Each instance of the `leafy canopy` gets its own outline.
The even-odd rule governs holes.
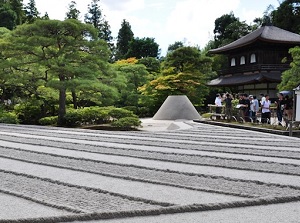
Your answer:
[[[282,78],[282,82],[278,85],[278,89],[281,91],[286,90],[292,90],[298,86],[299,86],[300,82],[300,48],[298,45],[297,47],[291,48],[289,51],[289,52],[292,56],[293,60],[290,65],[291,65],[291,68],[283,73]]]

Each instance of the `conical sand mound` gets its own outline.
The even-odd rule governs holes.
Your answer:
[[[154,116],[153,119],[156,120],[172,120],[183,119],[187,120],[200,119],[200,115],[199,114],[193,105],[190,101],[187,96],[183,95],[176,95],[172,96],[168,96],[168,97]]]

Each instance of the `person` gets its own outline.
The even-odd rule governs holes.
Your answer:
[[[257,118],[257,113],[258,113],[260,109],[258,100],[256,96],[253,96],[254,109],[253,116],[253,121],[256,122]]]
[[[225,114],[227,118],[227,120],[231,120],[232,116],[232,100],[233,100],[231,95],[228,93],[227,92],[226,97],[224,100],[225,104]]]
[[[262,101],[262,109],[261,122],[264,123],[270,124],[271,117],[271,113],[270,109],[271,101],[269,99],[269,95],[265,95],[265,99],[266,100]]]
[[[215,101],[216,109],[216,113],[219,114],[221,113],[222,109],[222,98],[220,94],[217,94],[216,97]]]
[[[241,116],[244,121],[249,121],[249,116],[250,102],[248,98],[248,95],[244,93],[242,94],[240,94],[239,106],[240,112],[240,118]]]
[[[266,99],[265,95],[262,93],[260,93],[259,97],[260,95],[260,103],[262,106],[262,104]]]
[[[255,109],[255,105],[253,95],[249,95],[250,108],[249,111],[249,118],[252,119],[253,122],[254,120],[256,112]]]
[[[276,106],[276,110],[277,118],[279,125],[282,125],[283,113],[285,101],[284,102],[284,97],[282,93],[278,93],[278,98],[275,102]]]
[[[288,121],[292,120],[293,112],[293,102],[292,98],[291,98],[287,95],[283,98],[285,98],[284,107],[284,112],[287,117],[287,120],[290,120]]]

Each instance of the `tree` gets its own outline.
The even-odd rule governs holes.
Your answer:
[[[37,9],[36,6],[35,0],[29,0],[29,1],[25,8],[26,21],[29,23],[33,23],[35,20],[39,18],[39,14],[40,14]]]
[[[50,18],[47,12],[45,12],[44,16],[41,17],[42,20],[49,20]]]
[[[104,82],[108,82],[113,78],[109,77],[112,73],[109,70],[107,61],[109,55],[106,42],[97,39],[97,31],[91,26],[86,24],[82,24],[79,20],[70,20],[61,21],[55,20],[38,20],[31,24],[26,24],[19,26],[12,32],[12,36],[5,41],[1,42],[0,48],[7,59],[13,66],[16,71],[21,69],[26,73],[38,73],[44,75],[39,77],[46,82],[46,86],[59,90],[59,101],[58,124],[63,126],[64,120],[64,116],[66,112],[66,95],[67,91],[82,86],[82,82],[85,86],[91,86],[92,89],[98,86],[100,90]],[[92,39],[88,39],[87,36],[92,37]]]
[[[89,5],[88,6],[88,12],[85,16],[85,17],[84,21],[88,24],[90,24],[94,26],[98,31],[98,37],[101,39],[105,40],[109,46],[110,49],[113,50],[113,42],[112,44],[113,38],[111,34],[111,28],[108,22],[108,21],[105,20],[105,15],[104,17],[102,11],[98,3],[101,1],[99,0],[93,0],[91,4]]]
[[[176,41],[174,44],[170,44],[168,47],[168,53],[171,52],[172,52],[177,49],[184,46],[183,42],[180,41]]]
[[[169,54],[167,56],[164,66],[165,68],[169,68],[172,67],[177,72],[182,72],[189,71],[193,72],[198,70],[202,72],[204,71],[203,68],[207,66],[202,66],[207,62],[212,62],[208,58],[204,57],[202,59],[201,55],[201,51],[198,48],[194,47],[186,46],[188,47],[181,47]],[[205,58],[208,60],[207,61],[203,59]]]
[[[234,41],[244,36],[252,31],[252,27],[246,24],[246,22],[242,22],[238,19],[240,18],[235,17],[233,13],[231,12],[230,14],[226,14],[220,17],[215,20],[215,26],[214,31],[215,37],[214,35],[215,43],[215,48],[225,45]]]
[[[141,87],[139,89],[145,97],[143,103],[148,105],[152,111],[156,111],[158,108],[169,95],[187,95],[194,105],[202,105],[208,93],[208,88],[206,83],[212,72],[211,66],[212,60],[207,57],[202,55],[200,50],[194,47],[181,47],[168,54],[163,65],[162,75],[153,80]]]
[[[139,59],[137,63],[140,64],[142,64],[146,66],[148,72],[153,75],[155,76],[160,73],[160,62],[157,58],[151,57],[147,57]]]
[[[269,5],[263,14],[263,17],[259,18],[256,18],[252,21],[257,25],[254,25],[254,28],[257,28],[261,26],[269,25],[273,24],[273,19],[272,12],[274,11],[274,7],[273,5]]]
[[[284,0],[286,1],[282,1],[278,8],[272,12],[273,24],[274,25],[280,28],[296,33],[300,33],[300,1],[298,0]]]
[[[66,14],[66,19],[76,19],[78,20],[80,15],[80,11],[76,8],[77,5],[75,1],[71,1],[71,3],[69,5],[68,12]]]
[[[134,35],[131,29],[131,27],[129,23],[124,19],[122,22],[121,27],[118,33],[116,48],[116,60],[122,59],[126,59],[126,56],[129,50],[129,46],[130,42],[134,39]]]
[[[101,9],[99,5],[97,4],[101,1],[99,0],[92,0],[92,3],[88,5],[88,12],[89,13],[85,14],[85,18],[84,20],[87,24],[91,24],[92,25],[98,30],[99,34],[99,38],[106,40],[104,32],[105,32],[105,28],[110,27],[108,26],[104,27],[105,20]]]
[[[113,39],[110,25],[109,25],[108,21],[104,20],[103,24],[102,28],[103,26],[102,32],[102,36],[101,38],[105,40],[108,44],[110,49],[113,50],[114,44],[112,43]]]
[[[300,85],[300,47],[298,46],[295,47],[290,49],[289,52],[292,56],[293,62],[292,60],[291,67],[291,68],[283,73],[281,82],[278,86],[278,88],[280,91],[287,90],[292,90],[298,86]]]
[[[126,88],[122,89],[121,92],[121,97],[120,106],[134,106],[138,111],[138,105],[140,94],[137,89],[144,84],[145,84],[147,79],[148,73],[145,66],[141,64],[127,64],[119,67],[119,71],[122,72],[126,79]]]
[[[156,57],[156,59],[159,55],[159,45],[156,43],[154,38],[150,38],[146,37],[148,38],[135,38],[130,41],[129,46],[128,52],[124,55],[126,55],[126,58],[134,57],[140,59],[140,58],[149,57]]]
[[[17,16],[15,12],[12,9],[8,3],[2,3],[0,7],[0,27],[6,27],[6,28],[11,30],[14,29],[17,24],[16,25]]]
[[[25,16],[23,4],[23,0],[9,0],[9,2],[11,9],[15,12],[16,16],[16,20],[15,21],[16,25],[21,25],[23,22],[25,18]]]

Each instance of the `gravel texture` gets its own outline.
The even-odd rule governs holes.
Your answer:
[[[117,222],[143,222],[138,216],[146,216],[147,222],[167,222],[167,216],[172,216],[170,222],[184,222],[198,222],[191,220],[198,215],[211,216],[208,222],[215,222],[220,212],[233,213],[244,209],[246,214],[258,207],[277,210],[281,204],[283,209],[293,202],[298,207],[300,199],[300,180],[300,139],[235,129],[193,123],[192,128],[181,130],[157,132],[114,132],[19,125],[0,125],[0,197],[5,206],[0,207],[0,222],[62,222],[113,219]],[[290,218],[300,217],[299,212],[294,211]],[[18,204],[29,204],[23,210]],[[19,213],[13,214],[14,209]]]

